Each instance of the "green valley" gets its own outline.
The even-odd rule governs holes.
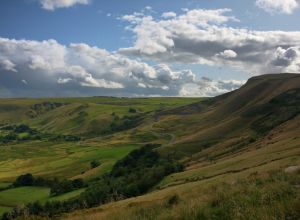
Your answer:
[[[2,219],[47,219],[51,218],[68,219],[233,219],[300,219],[300,197],[300,76],[296,74],[270,74],[251,78],[246,84],[239,89],[213,98],[178,98],[174,97],[158,98],[122,98],[106,97],[27,99],[0,99],[0,214],[4,214]],[[29,183],[25,182],[20,185],[13,184],[19,176],[30,173],[36,179]],[[77,187],[71,186],[75,181],[82,181],[82,185]]]

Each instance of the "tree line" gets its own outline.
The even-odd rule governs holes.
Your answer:
[[[38,186],[49,187],[50,189],[50,193],[53,197],[54,196],[60,195],[71,191],[85,187],[86,185],[82,179],[66,180],[68,179],[61,180],[61,181],[56,178],[52,179],[48,179],[41,177],[39,177],[35,178],[32,174],[28,173],[27,173],[16,178],[15,182],[13,183],[11,187],[33,186]]]

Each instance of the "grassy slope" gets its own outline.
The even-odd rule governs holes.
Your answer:
[[[110,126],[113,112],[121,118],[125,115],[135,115],[128,112],[129,108],[135,108],[139,114],[145,112],[146,116],[143,123],[149,124],[148,119],[152,119],[153,111],[160,110],[164,110],[188,104],[199,100],[200,99],[164,98],[134,99],[118,98],[92,97],[94,98],[70,98],[48,99],[0,99],[0,125],[15,123],[24,123],[40,131],[50,133],[79,135],[86,136],[83,141],[76,142],[54,141],[34,141],[12,142],[0,147],[0,188],[2,189],[6,187],[18,176],[29,172],[37,176],[65,178],[80,178],[89,179],[102,174],[110,170],[115,162],[123,157],[131,151],[146,142],[155,140],[159,142],[167,142],[170,137],[156,134],[146,131],[141,133],[133,129],[108,135],[99,135],[98,133]],[[49,189],[42,189],[34,188],[22,188],[0,191],[0,214],[15,205],[34,201],[36,200],[45,201],[49,199]],[[74,191],[55,198],[50,198],[50,200],[65,199],[78,195],[81,191]],[[93,160],[99,160],[102,164],[98,167],[90,170],[90,162]],[[64,103],[49,109],[46,103]],[[42,104],[42,107],[38,109],[33,106]]]
[[[299,104],[295,104],[298,109],[295,117],[289,118],[289,114],[278,124],[276,119],[290,112],[290,108],[285,109],[286,103],[282,106],[275,106],[275,111],[268,109],[267,117],[260,114],[244,115],[255,109],[259,109],[266,104],[270,107],[268,103],[279,95],[300,87],[300,75],[285,74],[283,75],[269,75],[253,78],[239,90],[216,98],[208,103],[193,104],[168,111],[159,114],[153,124],[138,128],[142,130],[150,130],[155,133],[162,132],[173,136],[173,140],[161,147],[160,152],[164,154],[175,154],[187,165],[186,171],[168,176],[151,192],[143,196],[112,203],[97,208],[76,212],[65,217],[69,219],[123,219],[119,216],[132,219],[176,219],[176,210],[181,208],[186,209],[190,208],[192,212],[196,212],[212,198],[207,192],[215,187],[220,188],[225,182],[232,184],[240,180],[256,175],[262,178],[275,170],[280,173],[287,167],[300,164],[300,127]],[[299,189],[288,183],[276,179],[276,183],[263,186],[272,193],[276,193],[280,189],[280,184],[288,184],[287,188],[295,190],[294,194],[299,199]],[[166,202],[169,197],[178,194],[182,201],[171,210],[161,204]],[[278,206],[280,211],[287,203],[283,200],[274,198],[273,208]],[[260,119],[260,125],[268,126],[267,132],[261,133],[258,127],[252,126]],[[268,206],[263,206],[265,216],[259,216],[258,219],[265,219],[276,214],[267,214]],[[198,204],[195,209],[183,205],[188,203],[190,207],[196,198]],[[279,114],[275,119],[271,118],[274,123],[274,127],[269,125],[270,115],[275,116]],[[152,208],[159,206],[158,211],[150,215]],[[259,207],[253,207],[253,213],[259,213]],[[146,207],[144,215],[139,212]],[[259,187],[252,189],[261,192]],[[165,216],[160,213],[172,213]],[[293,94],[292,101],[297,99]],[[234,187],[230,189],[234,193]],[[260,195],[268,197],[272,195]],[[291,200],[295,197],[287,197]],[[279,187],[275,190],[277,184]]]
[[[90,97],[92,98],[59,98],[37,99],[0,99],[0,124],[9,123],[18,123],[23,122],[43,131],[68,134],[89,134],[91,133],[100,134],[95,131],[100,132],[110,124],[112,118],[111,113],[114,113],[120,117],[128,114],[128,108],[134,108],[139,112],[148,112],[156,110],[164,110],[188,104],[194,102],[199,101],[199,98],[125,98]],[[56,103],[60,103],[65,105],[48,110],[44,107],[38,111],[32,107],[36,104],[40,104],[45,102]],[[35,117],[30,117],[32,111],[34,116]]]
[[[178,211],[183,212],[185,210],[192,213],[198,211],[208,203],[213,197],[212,190],[222,188],[225,183],[233,185],[233,189],[224,189],[230,194],[230,190],[234,191],[236,182],[249,178],[254,175],[263,176],[274,170],[282,172],[287,167],[300,164],[300,137],[299,116],[294,122],[283,125],[275,130],[268,136],[259,143],[253,145],[245,152],[236,154],[231,157],[226,157],[208,164],[199,164],[184,172],[173,174],[164,179],[152,192],[146,195],[109,204],[92,209],[76,212],[65,217],[69,219],[122,219],[117,216],[125,216],[124,219],[159,219],[157,218],[165,219],[165,216],[160,216],[161,213],[169,213],[168,219],[183,219],[176,216],[183,213],[177,213]],[[161,205],[167,202],[169,198],[175,195],[179,195],[180,203],[171,209]],[[146,213],[154,209],[153,213],[148,216],[146,215],[139,216],[144,207]],[[267,189],[271,189],[275,190],[276,184],[282,184],[278,182],[267,186]],[[276,133],[282,129],[288,132]],[[290,186],[300,194],[299,189]],[[192,214],[189,213],[187,219],[191,219]],[[267,217],[258,219],[269,219]],[[241,188],[242,192],[246,190]],[[277,205],[284,205],[280,203]],[[271,192],[276,193],[277,191]]]
[[[100,174],[110,169],[115,161],[121,158],[144,142],[150,141],[154,139],[159,139],[163,142],[168,136],[153,135],[147,132],[143,133],[141,137],[135,137],[136,131],[125,131],[109,135],[99,135],[94,134],[95,138],[89,138],[79,142],[67,142],[29,141],[18,143],[11,143],[6,146],[1,148],[0,169],[0,182],[11,181],[17,176],[26,172],[30,172],[36,175],[64,177],[88,177]],[[134,99],[118,98],[92,97],[94,98],[72,98],[50,99],[4,99],[0,101],[0,124],[11,123],[22,123],[27,124],[41,131],[47,131],[48,133],[71,134],[91,134],[90,129],[94,131],[108,128],[112,120],[112,114],[113,112],[120,117],[133,114],[128,112],[129,108],[134,108],[139,112],[146,112],[163,109],[167,109],[183,105],[194,102],[200,99],[164,98]],[[44,109],[33,118],[29,116],[28,112],[33,111],[33,106],[37,103],[45,103],[43,102],[58,103],[69,103],[67,104],[50,110]],[[100,167],[94,170],[89,170],[89,162],[95,159],[100,160],[102,164]],[[150,112],[146,119],[152,117]],[[85,115],[82,119],[80,115]],[[79,113],[84,111],[86,114]]]

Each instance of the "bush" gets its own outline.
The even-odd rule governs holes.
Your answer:
[[[34,183],[34,176],[33,178],[32,174],[29,173],[24,175],[19,176],[13,184],[15,187],[20,186],[32,186]]]
[[[137,110],[133,108],[129,108],[128,112],[131,113],[136,113],[137,111]]]
[[[171,206],[175,205],[179,203],[179,199],[180,200],[178,195],[174,195],[170,197],[167,201],[167,206]]]
[[[90,165],[91,169],[95,168],[99,166],[100,166],[101,163],[99,161],[95,160],[94,160],[90,162]]]

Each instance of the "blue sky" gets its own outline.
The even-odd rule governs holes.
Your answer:
[[[172,0],[172,3],[168,0],[151,1],[147,0],[112,0],[108,1],[102,0],[94,0],[88,5],[76,5],[70,8],[61,8],[54,11],[42,10],[37,1],[31,0],[2,0],[0,3],[0,36],[10,38],[40,40],[55,39],[59,42],[65,44],[82,42],[111,50],[116,50],[121,47],[129,46],[131,34],[124,30],[125,24],[116,19],[116,18],[125,14],[129,14],[140,11],[147,6],[151,6],[155,12],[154,16],[159,16],[166,11],[173,11],[180,14],[182,8],[187,8],[191,9],[196,8],[216,9],[221,8],[231,8],[235,16],[242,21],[238,23],[234,23],[234,26],[246,27],[257,30],[282,30],[291,31],[300,30],[300,23],[295,21],[300,20],[300,13],[298,9],[291,15],[281,14],[271,15],[256,7],[253,0],[232,0],[228,1],[210,0],[193,0],[195,1]],[[109,18],[107,14],[113,15]]]
[[[108,1],[100,0],[72,0],[74,4],[68,5],[66,0],[1,0],[0,5],[0,38],[4,39],[0,48],[0,69],[3,73],[0,79],[0,96],[35,96],[37,90],[44,96],[85,95],[98,95],[96,94],[133,96],[140,95],[185,95],[189,96],[200,95],[216,95],[237,88],[251,76],[271,72],[297,72],[299,66],[299,42],[297,38],[300,30],[300,11],[297,0],[274,0],[282,3],[276,3],[269,0],[222,0],[192,0],[188,1],[178,0],[112,0]],[[93,47],[107,52],[104,56],[115,56],[113,60],[126,60],[128,68],[122,69],[120,62],[116,62],[117,67],[111,65],[111,60],[107,68],[117,69],[113,73],[108,69],[102,72],[97,72],[96,67],[90,67],[86,57],[75,61],[74,56],[88,50],[78,46],[83,44],[88,45],[89,55]],[[189,29],[196,36],[189,35],[180,40],[181,34],[176,32],[175,26],[181,28],[180,14],[184,16],[184,24],[192,25],[195,30]],[[215,36],[215,42],[210,42],[212,47],[205,47],[205,43],[199,34],[204,30],[211,32],[211,28],[221,32]],[[66,52],[61,52],[68,55],[61,58],[66,61],[60,66],[56,64],[60,61],[51,59],[50,53],[54,53],[56,46],[66,47]],[[36,71],[44,73],[40,83],[47,85],[48,90],[38,87],[39,83],[32,76]],[[232,30],[232,35],[236,37],[236,45],[224,36],[218,36]],[[50,43],[48,55],[43,49],[43,41],[48,41],[52,38],[56,43]],[[261,60],[262,64],[268,62],[268,65],[259,64],[255,57],[263,58],[274,55],[276,60]],[[175,17],[161,18],[164,12],[176,13]],[[187,47],[189,39],[192,45],[199,46],[199,51]],[[168,20],[174,24],[174,28],[170,30],[164,20]],[[135,71],[142,71],[145,78],[139,78]],[[166,37],[167,42],[161,42],[157,36]],[[79,67],[74,71],[86,76],[79,76],[72,72],[75,66]],[[277,42],[266,46],[264,42],[269,40]],[[153,34],[146,25],[154,25]],[[267,47],[255,55],[258,47]],[[21,61],[20,54],[24,54],[28,59]],[[3,49],[15,45],[13,51]],[[32,47],[32,53],[26,53],[27,48]],[[208,54],[211,48],[215,50],[215,54]],[[76,51],[69,45],[76,44]],[[249,47],[248,55],[243,51]],[[130,20],[123,16],[132,15]],[[267,34],[271,31],[278,31],[278,33]],[[210,19],[211,14],[219,16]],[[209,19],[199,26],[203,19]],[[134,84],[127,77],[136,80]],[[99,54],[94,51],[93,58]],[[147,21],[147,17],[151,16],[151,21]],[[24,50],[24,43],[29,45]],[[51,73],[54,78],[47,78]],[[264,54],[264,50],[268,50],[268,54]],[[216,46],[220,46],[220,51],[217,50]],[[143,64],[148,66],[140,69]],[[254,41],[255,46],[249,45]],[[108,62],[104,61],[99,58],[99,62]],[[123,77],[117,78],[121,73]],[[252,38],[256,40],[246,41]],[[162,52],[160,45],[164,47]],[[178,81],[184,78],[183,82]],[[230,46],[226,45],[228,41]]]

